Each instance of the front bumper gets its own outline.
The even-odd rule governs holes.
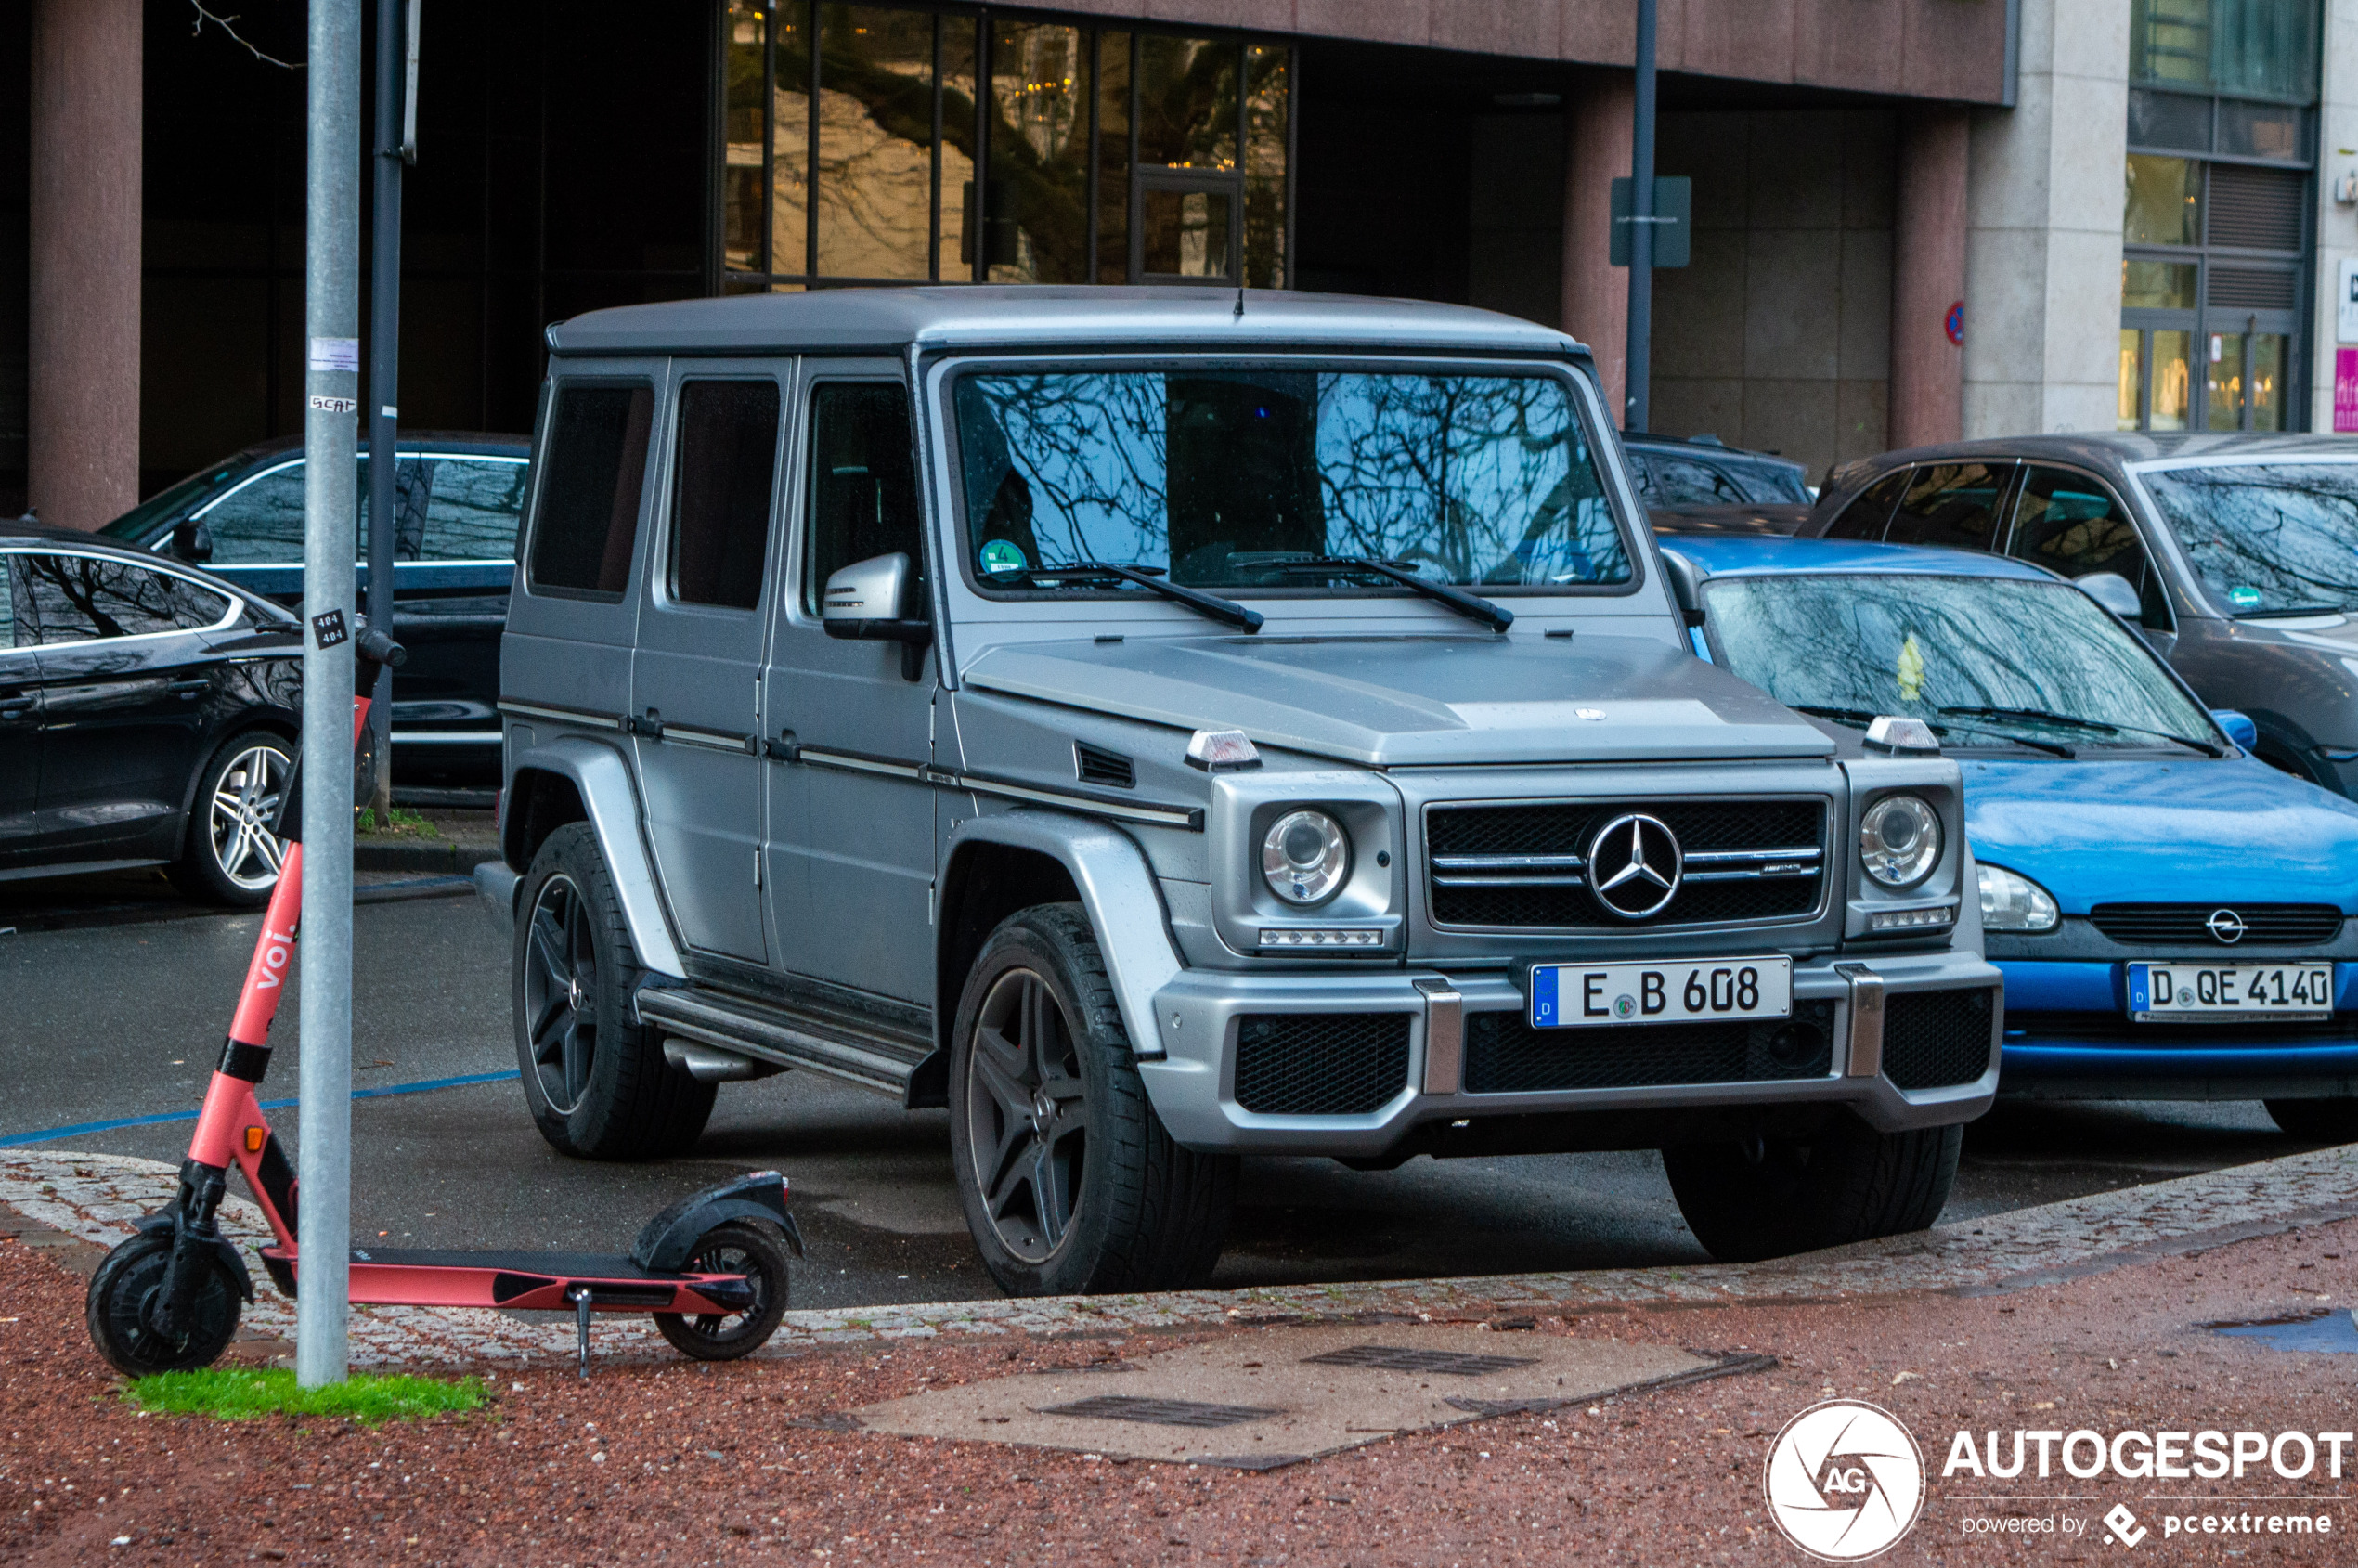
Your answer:
[[[1380,973],[1253,975],[1187,970],[1155,993],[1155,1023],[1164,1058],[1137,1064],[1157,1113],[1176,1140],[1194,1149],[1379,1159],[1427,1123],[1574,1112],[1844,1105],[1880,1131],[1894,1132],[1967,1121],[1989,1108],[1998,1082],[1995,1019],[2003,1009],[1990,1005],[1991,1040],[1984,1069],[1971,1080],[1916,1091],[1898,1088],[1877,1056],[1881,1026],[1892,998],[1914,992],[1984,991],[1996,1004],[2001,974],[1976,954],[1941,952],[1856,959],[1826,957],[1794,963],[1793,990],[1796,1015],[1810,1002],[1831,1004],[1831,1048],[1826,1070],[1800,1077],[1493,1093],[1468,1092],[1462,1065],[1467,1021],[1483,1013],[1523,1014],[1526,999],[1515,979],[1494,972],[1452,977],[1430,968]],[[1374,1109],[1356,1114],[1284,1115],[1249,1111],[1237,1103],[1238,1022],[1245,1017],[1406,1014],[1407,1062],[1397,1092]],[[1583,1030],[1564,1030],[1561,1048],[1577,1053]],[[1642,1053],[1644,1025],[1624,1036]]]
[[[2002,961],[2010,1004],[2002,1043],[2001,1093],[2009,1097],[2207,1100],[2358,1095],[2358,963],[2335,963],[2335,1012],[2332,1019],[2302,1024],[2137,1024],[2125,1011],[2126,965],[2116,962]]]

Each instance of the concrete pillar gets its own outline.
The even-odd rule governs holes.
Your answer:
[[[2346,175],[2358,174],[2358,153],[2342,150],[2358,149],[2358,0],[2330,0],[2325,9],[2316,195],[2315,318],[2308,430],[2333,432],[2338,349],[2358,346],[2358,339],[2345,340],[2340,331],[2340,263],[2358,259],[2358,225],[2353,225],[2353,209],[2336,201],[2333,187]]]
[[[30,279],[28,464],[30,501],[45,523],[94,530],[138,501],[139,460],[142,161],[143,8],[140,0],[33,0],[31,26]]]
[[[1610,266],[1610,195],[1612,179],[1630,175],[1635,105],[1634,73],[1626,71],[1598,71],[1584,74],[1567,111],[1561,327],[1593,351],[1606,404],[1616,426],[1623,421],[1626,375],[1627,271]]]
[[[1950,310],[1965,299],[1969,116],[1963,109],[1925,108],[1905,111],[1900,118],[1893,244],[1892,324],[1890,344],[1888,440],[1896,447],[1955,441],[1962,434],[1963,352],[1947,329]]]
[[[1966,437],[2111,430],[2116,426],[2131,0],[2021,0],[2017,108],[1973,110],[1968,173],[1963,433]]]

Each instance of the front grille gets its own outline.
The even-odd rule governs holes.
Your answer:
[[[1807,916],[1819,907],[1823,880],[1825,805],[1813,799],[1753,801],[1600,801],[1432,808],[1425,818],[1432,921],[1441,927],[1610,928],[1789,920]],[[1642,920],[1630,920],[1603,907],[1587,888],[1586,857],[1598,829],[1629,812],[1652,816],[1672,830],[1684,858],[1680,885],[1666,908]]]
[[[2343,915],[2328,904],[2110,903],[2095,905],[2088,918],[2102,934],[2123,945],[2210,948],[2231,945],[2303,945],[2328,942],[2340,933]],[[2214,914],[2231,912],[2246,927],[2235,944],[2222,944],[2209,927]]]
[[[2261,1023],[2226,1019],[2182,1024],[2139,1024],[2118,1013],[2009,1009],[2004,1017],[2006,1039],[2162,1050],[2180,1048],[2202,1049],[2350,1041],[2358,1038],[2358,1017],[2345,1012],[2327,1019]]]
[[[1825,1076],[1831,1069],[1834,1004],[1822,1000],[1797,1002],[1791,1020],[1612,1026],[1539,1030],[1514,1012],[1475,1012],[1465,1018],[1464,1087],[1469,1095],[1793,1080]]]
[[[1894,993],[1886,997],[1882,1063],[1884,1072],[1900,1090],[1924,1090],[1972,1082],[1982,1076],[1989,1065],[1992,1035],[1991,993],[1987,988]]]
[[[1376,1111],[1396,1095],[1406,1082],[1409,1055],[1410,1014],[1397,1013],[1246,1016],[1239,1019],[1236,1081],[1236,1102],[1247,1112],[1276,1115],[1360,1115]]]

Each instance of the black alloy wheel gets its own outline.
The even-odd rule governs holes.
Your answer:
[[[558,872],[538,888],[526,925],[523,983],[530,1061],[543,1101],[559,1116],[569,1116],[579,1108],[590,1091],[598,1043],[597,995],[598,962],[583,891],[571,876]]]
[[[966,1111],[974,1178],[989,1222],[1000,1243],[1024,1264],[1043,1265],[1064,1242],[1072,1225],[1082,1183],[1087,1147],[1086,1097],[1072,1029],[1059,1000],[1043,975],[1020,966],[1000,974],[984,998],[973,1035]]]
[[[748,1354],[771,1338],[786,1309],[788,1298],[787,1261],[784,1249],[766,1226],[732,1221],[718,1226],[700,1238],[683,1272],[743,1275],[754,1291],[754,1303],[740,1311],[724,1315],[664,1313],[653,1315],[658,1330],[676,1348],[692,1358],[707,1361],[731,1360]]]

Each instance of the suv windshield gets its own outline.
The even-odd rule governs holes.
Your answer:
[[[2358,610],[2358,463],[2284,463],[2143,471],[2139,476],[2206,583],[2237,617]]]
[[[2041,750],[2168,746],[2174,739],[2198,749],[2217,748],[2212,721],[2173,684],[2149,652],[2081,591],[2063,583],[1907,575],[1841,575],[1718,578],[1706,583],[1709,625],[1730,669],[1793,707],[1863,726],[1877,715],[1918,716],[1954,746],[2024,745]]]
[[[986,586],[1106,590],[1104,578],[1055,580],[1054,569],[1101,562],[1167,573],[1173,581],[1200,588],[1332,594],[1401,592],[1379,574],[1305,570],[1305,563],[1337,556],[1393,563],[1438,584],[1552,589],[1628,583],[1632,563],[1565,382],[1548,374],[1419,374],[1204,366],[1181,369],[965,373],[953,394],[971,566]]]

